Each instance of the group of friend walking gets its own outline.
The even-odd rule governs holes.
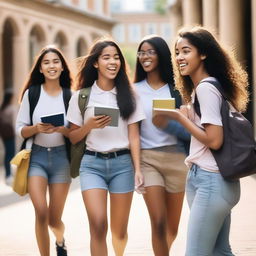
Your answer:
[[[134,83],[129,81],[124,57],[118,45],[111,39],[104,38],[96,41],[80,64],[76,81],[73,82],[68,64],[60,50],[53,46],[43,48],[35,61],[21,94],[20,101],[21,105],[17,116],[16,131],[23,139],[33,139],[30,164],[28,175],[28,191],[35,210],[35,230],[40,256],[50,256],[49,226],[56,239],[57,256],[68,255],[64,236],[65,226],[61,219],[70,184],[69,143],[76,144],[85,138],[86,149],[81,162],[79,173],[82,195],[89,222],[90,232],[90,248],[92,256],[108,256],[106,237],[108,229],[107,202],[108,193],[110,198],[110,228],[115,256],[123,256],[128,238],[127,229],[133,194],[134,190],[142,194],[147,207],[151,223],[153,252],[157,256],[168,256],[171,246],[177,235],[185,191],[190,210],[185,256],[232,256],[229,238],[231,210],[239,201],[240,193],[239,181],[229,183],[223,179],[210,150],[220,148],[223,141],[223,131],[220,111],[222,97],[211,81],[220,83],[230,102],[237,110],[244,111],[248,102],[247,75],[235,59],[225,50],[208,30],[202,27],[195,27],[189,30],[181,29],[175,42],[173,57],[166,41],[157,35],[150,35],[142,39],[138,47]],[[167,112],[152,110],[152,99],[175,98],[176,108]],[[119,109],[118,126],[110,126],[111,118],[105,115],[94,115],[95,106]],[[39,117],[59,112],[64,113],[65,125],[58,127],[43,123]],[[84,88],[91,88],[83,117],[78,104],[79,91]],[[195,94],[200,104],[201,118],[195,113],[194,104]],[[77,88],[73,93],[70,88]]]

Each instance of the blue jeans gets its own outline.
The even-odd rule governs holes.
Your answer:
[[[229,236],[231,217],[231,210],[238,202],[240,198],[240,181],[232,182],[228,182],[224,180],[220,174],[206,171],[195,165],[193,165],[189,172],[187,179],[186,194],[190,210],[190,216],[189,218],[186,251],[186,256],[233,256],[229,242]]]

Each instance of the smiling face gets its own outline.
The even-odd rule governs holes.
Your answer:
[[[118,73],[120,69],[121,65],[120,57],[116,47],[112,46],[108,46],[104,48],[97,61],[94,65],[95,69],[96,67],[98,71],[98,78],[99,80],[102,79],[114,80]]]
[[[40,71],[44,76],[46,81],[47,80],[54,80],[59,79],[60,76],[63,69],[62,63],[59,57],[56,53],[52,52],[47,52],[42,59],[40,67]]]
[[[153,46],[147,42],[144,42],[141,46],[139,50],[138,55],[139,62],[144,70],[147,73],[155,71],[158,69],[159,59],[158,61],[158,56]]]
[[[178,66],[179,71],[182,76],[189,76],[193,79],[194,76],[200,75],[201,72],[204,72],[204,60],[207,56],[201,55],[198,51],[198,49],[194,46],[185,38],[179,38],[177,41],[175,49],[176,58],[176,62]]]

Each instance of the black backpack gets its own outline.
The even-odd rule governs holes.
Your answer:
[[[32,119],[33,113],[38,102],[40,96],[41,90],[41,86],[39,85],[33,85],[29,87],[28,96],[30,108],[30,120],[32,126]],[[68,88],[62,88],[63,92],[63,102],[64,100],[65,111],[67,112],[69,101],[71,97],[71,90]],[[70,162],[70,149],[71,145],[69,139],[65,137],[64,136],[67,153],[67,155]],[[26,145],[28,138],[24,140],[21,146],[21,149],[24,149]]]
[[[256,173],[256,141],[255,143],[253,128],[251,124],[242,114],[237,111],[232,112],[229,105],[228,100],[219,82],[206,80],[213,85],[218,89],[222,96],[221,114],[223,126],[223,130],[224,138],[223,143],[220,149],[216,150],[210,149],[216,161],[219,168],[221,174],[225,180],[232,181],[237,180],[240,178],[251,175]],[[194,105],[195,111],[200,118],[201,116],[200,107],[196,94],[195,99]]]

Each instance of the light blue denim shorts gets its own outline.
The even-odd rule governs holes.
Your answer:
[[[47,179],[49,184],[56,183],[71,183],[70,170],[70,165],[67,156],[66,150],[66,146],[64,145],[59,146],[55,147],[48,147],[50,148],[40,146],[33,143],[28,175],[29,177],[34,176],[41,176]]]
[[[112,193],[126,193],[134,191],[134,170],[130,154],[126,154],[114,157],[114,158],[105,159],[95,156],[84,154],[81,162],[80,171],[80,178],[81,190],[83,191],[91,189],[103,189],[107,190]]]

